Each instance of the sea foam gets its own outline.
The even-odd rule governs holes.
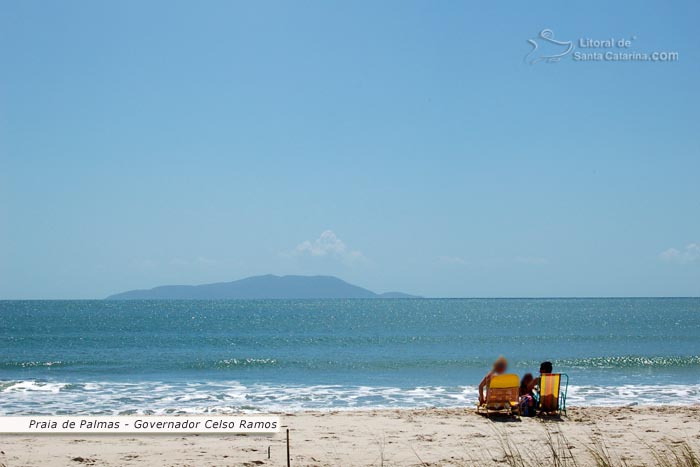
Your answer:
[[[154,382],[131,383],[95,382],[81,384],[40,381],[6,381],[0,384],[0,415],[75,414],[111,415],[142,414],[177,414],[294,411],[313,410],[351,410],[395,408],[454,407],[469,407],[475,404],[478,389],[474,386],[424,386],[408,388],[381,386],[299,385],[244,385],[236,381],[224,382],[176,383]],[[700,385],[678,385],[568,386],[568,406],[676,405],[700,404]]]

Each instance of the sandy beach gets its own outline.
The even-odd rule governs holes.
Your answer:
[[[513,457],[522,458],[526,465],[572,465],[572,455],[578,465],[596,465],[591,449],[604,452],[616,464],[633,466],[659,465],[655,456],[670,454],[688,444],[697,453],[700,446],[700,406],[682,406],[590,408],[570,408],[567,416],[560,419],[523,418],[519,420],[504,418],[489,419],[475,413],[473,409],[441,409],[282,413],[282,423],[290,429],[292,466],[473,466],[512,465]],[[195,435],[75,436],[54,435],[38,436],[17,435],[3,436],[0,442],[0,463],[7,467],[28,466],[110,466],[133,465],[208,466],[286,466],[286,449],[284,431],[268,436],[235,435],[231,436]]]

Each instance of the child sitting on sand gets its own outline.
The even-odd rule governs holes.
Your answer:
[[[535,416],[536,402],[532,389],[530,389],[530,385],[534,379],[532,373],[526,373],[521,380],[520,389],[520,412],[521,416]]]
[[[490,381],[494,376],[504,374],[507,369],[507,361],[504,356],[500,356],[496,361],[493,366],[492,370],[485,376],[479,385],[478,392],[479,390],[479,404],[481,405],[485,403],[486,399],[484,392],[484,388],[488,389],[488,385]]]

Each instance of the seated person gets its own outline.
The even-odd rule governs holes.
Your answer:
[[[523,416],[535,416],[536,402],[532,389],[530,389],[530,385],[534,379],[532,373],[527,373],[522,378],[520,386],[520,414]]]
[[[540,393],[539,392],[540,376],[532,380],[527,387],[527,391],[534,396],[534,392]],[[545,374],[551,374],[553,371],[553,365],[550,361],[546,361],[541,363],[539,370],[540,375]]]
[[[492,370],[485,376],[479,385],[479,404],[482,405],[486,402],[486,397],[484,391],[485,387],[488,391],[488,385],[492,377],[498,375],[504,374],[507,369],[507,361],[504,356],[500,356],[496,361],[493,366]]]
[[[549,374],[553,372],[553,366],[551,362],[547,361],[541,363],[539,370],[540,375],[543,374]],[[536,377],[530,382],[528,386],[528,392],[534,389],[539,387],[540,377]]]

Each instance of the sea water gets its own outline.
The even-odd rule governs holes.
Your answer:
[[[540,361],[551,360],[556,371],[569,374],[568,405],[685,404],[700,403],[700,298],[635,299],[429,299],[190,301],[0,301],[0,414],[123,414],[146,413],[221,413],[245,411],[473,406],[477,386],[495,358],[502,354],[509,360],[509,373],[537,373]]]

